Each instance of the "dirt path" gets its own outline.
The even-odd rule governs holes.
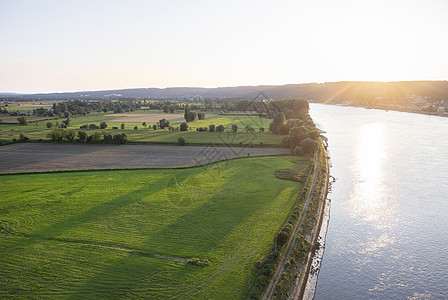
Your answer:
[[[0,147],[0,173],[34,172],[39,171],[74,170],[95,169],[130,168],[157,167],[171,167],[190,166],[227,159],[239,157],[247,157],[248,152],[253,156],[281,154],[287,154],[289,150],[280,148],[250,148],[228,147],[195,146],[141,145],[113,145],[51,144],[25,143],[23,144],[16,144]]]
[[[314,173],[311,189],[301,212],[298,220],[294,227],[293,231],[286,245],[285,251],[283,251],[278,265],[271,280],[265,293],[262,299],[271,299],[282,273],[283,273],[285,263],[290,257],[294,246],[296,241],[297,235],[300,229],[305,218],[308,207],[313,195],[317,178],[320,159],[320,155],[318,153],[316,163],[314,167],[315,172]]]

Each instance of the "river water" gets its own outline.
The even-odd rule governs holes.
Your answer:
[[[324,255],[316,289],[315,299],[448,299],[448,118],[398,112],[317,104],[311,104],[310,115],[327,133],[332,163],[331,175],[337,178],[330,196],[331,202],[330,218]]]

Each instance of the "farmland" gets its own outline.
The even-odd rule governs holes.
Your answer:
[[[0,277],[0,297],[48,297],[132,298],[207,298],[219,296],[223,298],[240,298],[245,296],[253,279],[255,263],[271,249],[274,237],[283,225],[302,188],[301,183],[275,178],[274,173],[277,169],[294,167],[298,163],[302,168],[309,164],[309,160],[286,156],[253,157],[214,163],[205,166],[180,169],[157,169],[110,171],[71,172],[0,176],[0,216],[0,263],[2,270]],[[188,264],[187,260],[193,258],[208,262],[203,265]]]
[[[94,124],[99,125],[101,121],[108,124],[108,128],[94,130],[82,129],[90,134],[97,132],[114,134],[123,132],[127,134],[129,143],[144,144],[176,144],[179,137],[184,136],[188,144],[204,145],[211,143],[215,145],[236,146],[244,145],[270,147],[275,147],[279,145],[284,135],[275,135],[267,132],[272,120],[253,115],[247,115],[206,113],[206,119],[189,122],[189,131],[168,131],[169,128],[153,130],[152,126],[163,118],[172,119],[171,126],[178,127],[184,121],[182,113],[166,114],[160,111],[152,111],[140,110],[124,114],[114,114],[93,112],[87,115],[72,116],[67,130],[81,131],[80,126],[88,124]],[[33,141],[44,141],[53,129],[46,126],[48,122],[59,124],[67,118],[60,117],[46,117],[28,116],[28,125],[22,126],[17,125],[17,117],[9,116],[0,116],[0,141],[6,142],[19,139],[21,133]],[[198,127],[206,127],[213,125],[223,125],[225,129],[223,133],[211,132],[195,132]],[[254,128],[255,132],[249,133],[244,130],[247,124]],[[236,134],[231,133],[232,124],[239,126]],[[265,128],[264,132],[260,132],[260,128]],[[120,128],[123,122],[124,129]],[[146,121],[146,126],[141,125]],[[112,129],[117,126],[119,129]],[[137,126],[137,130],[133,129]]]
[[[288,149],[280,148],[260,148],[226,147],[196,146],[183,147],[168,145],[134,145],[64,144],[34,143],[18,143],[12,145],[2,146],[0,153],[0,173],[34,172],[45,171],[94,169],[110,169],[156,167],[175,167],[190,166],[239,157],[266,155],[285,154],[289,153]]]

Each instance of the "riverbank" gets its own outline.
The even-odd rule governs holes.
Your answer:
[[[418,109],[409,109],[402,107],[386,106],[388,107],[382,106],[375,106],[371,105],[367,106],[363,105],[349,104],[327,103],[322,103],[314,102],[317,104],[322,104],[338,106],[347,107],[361,108],[370,109],[381,110],[386,112],[391,111],[403,112],[407,113],[418,114],[433,116],[444,117],[448,117],[448,112],[438,111],[425,111]]]
[[[310,238],[310,250],[306,259],[306,261],[302,266],[299,275],[297,277],[293,287],[293,291],[290,295],[289,299],[303,299],[305,295],[305,290],[307,286],[308,280],[315,255],[321,244],[318,240],[322,234],[320,234],[326,210],[326,208],[329,208],[329,199],[327,198],[329,186],[329,159],[326,151],[324,151],[325,163],[325,176],[324,180],[325,184],[317,191],[313,191],[318,193],[318,204],[317,213],[314,215],[317,219],[317,224],[313,227],[309,236]],[[311,298],[310,299],[314,298],[314,293]]]

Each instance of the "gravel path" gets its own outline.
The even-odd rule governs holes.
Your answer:
[[[100,145],[23,143],[0,147],[0,173],[9,173],[64,170],[99,169],[149,167],[169,167],[188,166],[237,157],[247,157],[248,153],[252,156],[279,154],[287,154],[289,150],[280,148],[250,148],[228,147],[194,146],[142,145]]]

